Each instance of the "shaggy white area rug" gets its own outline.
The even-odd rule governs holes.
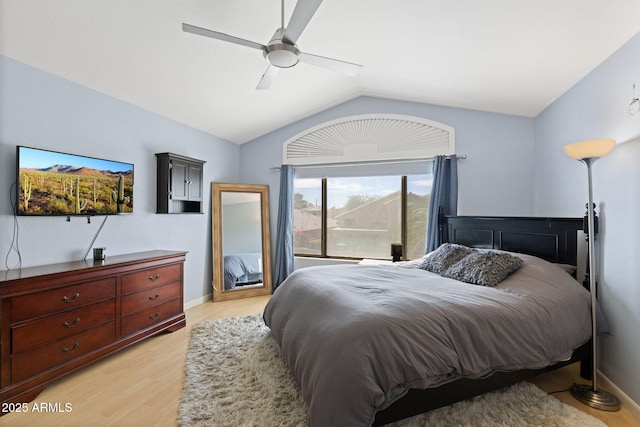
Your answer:
[[[268,329],[263,323],[261,315],[248,316],[202,322],[194,325],[186,361],[184,382],[178,420],[179,426],[258,426],[262,427],[279,426],[304,426],[306,414],[305,403]],[[392,424],[403,427],[426,426],[433,427],[488,426],[557,426],[604,427],[604,423],[589,415],[562,403],[528,382],[522,382],[509,388],[461,402]]]

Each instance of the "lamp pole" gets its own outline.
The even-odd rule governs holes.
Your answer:
[[[597,333],[596,313],[596,307],[597,301],[596,297],[597,289],[595,266],[595,217],[593,200],[592,179],[592,164],[598,158],[586,158],[580,160],[587,166],[588,182],[588,229],[589,277],[589,288],[591,295],[591,305],[592,327],[593,334],[592,343],[592,389],[597,394],[597,341],[595,337]]]
[[[591,386],[580,384],[574,384],[571,389],[571,394],[578,400],[587,405],[597,409],[608,411],[616,411],[620,409],[620,401],[613,395],[597,388],[597,327],[596,306],[597,302],[596,298],[595,245],[595,220],[592,185],[592,164],[600,157],[586,157],[577,159],[587,165],[588,183],[588,208],[587,212],[588,218],[588,268],[590,292],[591,296],[592,340],[592,382]]]

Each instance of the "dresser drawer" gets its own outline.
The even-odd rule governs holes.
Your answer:
[[[51,368],[61,366],[81,356],[115,341],[115,322],[109,322],[109,323],[81,333],[61,339],[45,346],[22,353],[11,355],[11,381],[14,383],[42,373]]]
[[[62,313],[31,322],[20,324],[11,328],[12,345],[11,350],[13,354],[33,349],[65,337],[70,336],[115,320],[116,314],[116,306],[114,299]]]
[[[127,294],[181,280],[182,276],[182,269],[180,264],[150,269],[127,275],[122,277],[122,294]]]
[[[140,330],[146,329],[171,317],[179,314],[183,312],[182,299],[178,298],[169,302],[142,310],[126,316],[123,316],[121,320],[121,336],[124,337],[132,334]]]
[[[13,324],[34,318],[47,315],[54,314],[106,300],[115,298],[116,288],[116,278],[108,278],[106,279],[79,284],[12,298],[11,301],[11,320]]]
[[[182,295],[181,282],[175,282],[162,286],[148,289],[132,294],[126,295],[122,297],[121,313],[124,315],[158,305],[165,303]]]

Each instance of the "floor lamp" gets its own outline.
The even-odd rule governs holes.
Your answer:
[[[606,155],[615,147],[616,141],[609,139],[600,139],[577,142],[567,145],[563,148],[567,155],[582,162],[587,166],[588,178],[588,254],[588,269],[591,298],[592,333],[592,385],[574,384],[570,393],[578,400],[587,405],[597,409],[608,411],[616,411],[620,409],[620,402],[615,396],[597,388],[597,334],[595,258],[594,243],[595,239],[594,208],[592,190],[592,165],[597,159]]]

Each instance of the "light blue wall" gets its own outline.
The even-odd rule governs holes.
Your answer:
[[[533,189],[534,120],[521,117],[369,97],[360,97],[277,130],[241,146],[241,179],[243,183],[257,183],[270,185],[272,240],[275,240],[279,179],[279,171],[270,171],[269,166],[279,166],[282,162],[282,145],[286,140],[307,129],[325,122],[346,116],[373,113],[404,114],[429,119],[455,127],[457,153],[467,155],[467,159],[459,161],[459,215],[532,215],[533,201],[531,196]]]
[[[15,180],[15,157],[17,144],[133,163],[135,167],[135,185],[134,214],[109,217],[95,245],[107,247],[107,256],[155,249],[188,250],[185,268],[185,301],[189,302],[211,293],[211,248],[210,181],[238,182],[239,146],[193,129],[0,55],[0,240],[1,270],[5,268],[5,256],[10,249],[14,227],[11,204],[11,187]],[[18,217],[19,245],[24,267],[82,259],[103,218],[97,216],[89,225],[85,217],[73,217],[69,223],[62,217]],[[156,153],[168,151],[208,161],[204,167],[204,214],[156,215]],[[17,264],[17,256],[12,252],[9,258],[9,268]]]
[[[636,83],[640,89],[640,34],[636,36],[539,115],[536,120],[536,161],[534,187],[534,212],[539,215],[582,216],[588,195],[586,166],[565,156],[562,148],[565,144],[586,139],[605,138],[617,139],[619,145],[607,156],[594,163],[593,170],[594,200],[601,217],[599,264],[599,298],[610,324],[611,335],[600,338],[600,370],[636,402],[640,404],[640,223],[637,218],[640,212],[640,115],[632,116],[627,113],[632,96],[632,84]]]

